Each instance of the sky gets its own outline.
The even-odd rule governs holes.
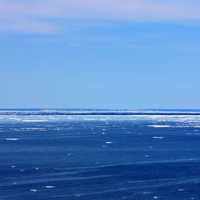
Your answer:
[[[84,0],[0,0],[0,108],[124,108],[128,109],[165,108],[200,108],[200,95],[199,91],[200,81],[200,36],[200,0]]]

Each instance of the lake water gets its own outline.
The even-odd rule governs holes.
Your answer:
[[[199,111],[179,110],[124,111],[78,110],[11,110],[0,110],[0,200],[89,200],[149,200],[153,199],[174,200],[193,200],[200,199],[200,118]]]

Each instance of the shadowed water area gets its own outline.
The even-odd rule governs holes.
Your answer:
[[[95,111],[95,116],[89,111],[84,111],[85,115],[78,115],[77,111],[70,111],[77,114],[70,115],[69,111],[55,111],[57,112],[42,111],[24,111],[19,110],[17,111],[4,111],[0,112],[0,200],[22,200],[26,199],[33,200],[117,200],[121,199],[136,200],[149,200],[153,199],[174,200],[193,200],[200,199],[200,120],[199,111],[167,111],[151,111],[150,116],[147,111],[139,112],[124,111],[120,114],[118,110],[116,116],[113,110],[111,115],[106,114],[108,111],[98,114],[99,111]]]

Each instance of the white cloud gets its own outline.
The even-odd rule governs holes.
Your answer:
[[[10,31],[37,32],[56,32],[59,28],[59,26],[51,21],[56,18],[69,19],[84,19],[91,20],[95,19],[114,20],[146,21],[169,21],[200,20],[200,2],[193,0],[190,1],[168,0],[101,0],[0,0],[0,30]]]

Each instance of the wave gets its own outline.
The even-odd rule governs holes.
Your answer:
[[[62,173],[55,173],[50,170],[43,171],[40,173],[22,173],[16,169],[12,169],[16,174],[12,178],[1,181],[0,187],[6,192],[0,195],[2,198],[7,197],[6,199],[18,199],[20,193],[24,198],[30,196],[30,192],[37,193],[46,198],[42,199],[67,199],[65,198],[74,199],[73,197],[85,197],[85,199],[122,199],[121,197],[125,195],[130,199],[144,199],[142,195],[145,194],[154,195],[150,198],[150,195],[147,199],[161,195],[163,195],[163,192],[173,195],[177,192],[183,192],[186,190],[193,188],[192,190],[194,193],[196,187],[196,194],[199,194],[199,185],[200,181],[199,166],[199,161],[183,160],[177,160],[171,162],[169,161],[163,162],[130,164],[124,165],[99,166],[94,169],[87,168],[84,171],[75,169],[74,168],[75,174],[66,174],[66,169],[62,168],[58,171]],[[139,198],[131,198],[137,194],[141,197]],[[177,199],[175,198],[167,198],[170,199]],[[51,196],[46,195],[50,193]],[[119,196],[121,198],[115,198]]]
[[[142,123],[146,126],[152,128],[193,128],[197,129],[200,128],[200,111],[182,111],[178,110],[174,111],[156,110],[157,111],[151,110],[140,111],[138,110],[0,110],[0,123],[23,123],[32,124],[54,122],[79,121],[133,121],[137,121]]]
[[[170,128],[174,126],[166,125],[148,125],[148,127],[157,128]]]
[[[104,110],[80,109],[66,109],[60,110],[62,109],[55,110],[57,109],[49,110],[41,110],[33,109],[29,110],[23,109],[17,110],[13,109],[8,110],[0,109],[0,115],[21,115],[25,116],[32,115],[42,115],[40,116],[47,115],[133,115],[138,116],[145,115],[149,116],[153,115],[157,115],[161,116],[163,115],[165,116],[186,115],[186,116],[195,115],[199,116],[200,115],[200,111],[198,110]]]

